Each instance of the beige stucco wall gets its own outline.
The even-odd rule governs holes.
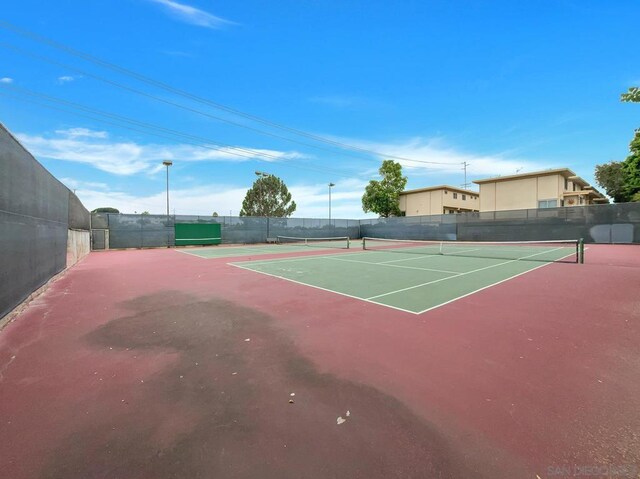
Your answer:
[[[465,193],[449,190],[448,189],[446,195],[443,189],[443,196],[442,194],[443,201],[442,208],[446,209],[450,208],[468,210],[479,210],[479,193]],[[457,198],[453,197],[455,192],[457,194]],[[464,195],[465,199],[462,199]]]
[[[436,214],[431,212],[434,208],[433,191],[413,193],[401,196],[405,201],[405,208],[403,209],[401,204],[401,210],[405,211],[407,216],[423,215]],[[439,199],[435,198],[435,203],[437,203]]]
[[[564,189],[564,178],[559,175],[551,175],[549,176],[542,176],[537,178],[537,189],[536,208],[537,206],[537,201],[540,200],[555,199],[559,200]]]
[[[560,175],[546,175],[542,176],[514,179],[480,184],[480,211],[494,211],[538,208],[538,200],[557,200],[559,207],[564,189],[564,177]]]
[[[546,174],[541,173],[537,176],[519,177],[504,179],[497,178],[496,180],[485,183],[479,183],[480,189],[480,211],[499,211],[517,209],[538,209],[540,201],[549,200],[555,200],[557,207],[566,206],[570,207],[594,203],[594,198],[601,199],[599,193],[595,192],[582,181],[575,182],[567,179],[565,185],[565,174],[562,172]],[[581,192],[586,190],[586,194],[578,195],[565,195],[565,192]],[[572,174],[570,170],[561,170]],[[572,204],[567,200],[573,199]]]
[[[404,194],[400,196],[399,204],[401,211],[405,211],[406,216],[429,215],[439,215],[444,213],[448,208],[470,210],[478,210],[479,206],[478,193],[466,193],[456,192],[458,198],[454,199],[453,190],[447,190],[446,195],[444,189],[433,190]],[[465,195],[466,199],[462,200],[462,195]]]
[[[500,182],[496,182],[496,191],[495,195],[496,201],[495,210],[506,210],[532,208],[537,208],[537,178],[522,178],[522,179]]]
[[[71,267],[90,252],[90,232],[82,230],[72,230],[68,230],[67,253],[67,268]]]

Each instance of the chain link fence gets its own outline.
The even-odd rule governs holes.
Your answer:
[[[67,266],[67,252],[69,229],[89,231],[90,214],[82,205],[76,196],[52,175],[0,124],[0,265],[0,319],[32,293]]]
[[[551,240],[572,240],[582,238],[588,243],[640,243],[640,203],[624,203],[620,204],[592,205],[589,206],[515,210],[488,212],[472,212],[457,214],[373,219],[360,221],[361,236],[403,239],[447,240],[470,241],[528,241]]]
[[[175,246],[174,223],[217,223],[222,225],[222,243],[231,244],[243,244],[266,243],[267,239],[280,236],[315,237],[349,236],[353,238],[360,238],[360,225],[358,220],[330,220],[320,219],[255,217],[170,215],[93,213],[92,217],[93,243],[94,250],[105,248],[103,231],[108,229],[108,248],[134,248]]]
[[[92,214],[92,229],[96,231],[108,231],[108,248],[138,248],[175,246],[174,223],[218,223],[222,225],[222,244],[242,244],[265,243],[269,237],[286,236],[313,238],[348,236],[352,239],[358,239],[364,236],[381,238],[472,241],[514,241],[571,240],[582,238],[588,243],[640,243],[640,203],[617,204],[537,209],[369,219],[365,220],[249,217],[222,216],[216,217],[180,215],[175,216],[138,214]],[[101,239],[99,246],[94,239],[94,249],[101,249],[103,233],[94,236]]]

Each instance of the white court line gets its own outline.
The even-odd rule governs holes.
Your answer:
[[[241,261],[237,263],[256,265],[275,263],[295,262],[313,259],[333,257],[339,254],[348,254],[349,256],[356,255],[362,255],[368,252],[359,252],[357,253],[339,253],[316,255],[309,255],[288,259],[279,259],[277,258],[264,260],[246,261]]]
[[[559,250],[564,248],[557,248],[555,249],[546,251],[522,257],[522,258],[511,260],[493,265],[488,266],[469,271],[445,278],[434,280],[417,285],[373,296],[366,298],[367,299],[373,299],[398,293],[428,285],[470,274],[500,266],[543,254],[544,254]]]
[[[434,254],[426,253],[417,253],[423,255],[421,256],[416,256],[409,258],[400,259],[380,262],[376,264],[383,264],[399,262],[407,261],[419,258],[425,259],[434,257],[451,256],[457,256],[454,254],[444,254],[438,253]],[[457,253],[464,253],[476,251],[480,248],[464,250]],[[413,254],[415,255],[416,253],[406,253],[399,251],[390,251],[394,253]],[[378,250],[378,252],[385,252],[385,250]]]
[[[296,280],[274,274],[252,269],[250,267],[240,266],[239,264],[227,263],[229,265],[245,270],[273,277],[305,286],[336,294],[358,300],[366,302],[380,306],[387,307],[411,314],[419,314],[415,312],[398,307],[384,304],[364,298],[351,295],[330,289],[325,288]]]
[[[478,289],[428,308],[417,312],[384,303],[373,301],[372,298],[362,298],[326,288],[291,279],[286,277],[260,271],[234,263],[227,263],[227,264],[238,268],[276,278],[328,292],[373,304],[397,310],[416,315],[422,314],[476,293],[483,290],[507,281],[553,263],[554,262],[548,262],[534,268],[521,272]],[[511,260],[509,261],[490,266],[493,267],[514,262],[520,260]],[[462,273],[443,279],[451,279],[462,275],[470,273]],[[563,248],[558,248],[553,250],[549,250],[542,253],[537,253],[536,255],[558,250]],[[280,262],[277,260],[263,262],[262,264],[269,263]],[[558,259],[563,259],[571,256],[575,253],[572,253]],[[316,256],[315,258],[328,256]],[[254,262],[245,262],[249,264]],[[525,259],[525,257],[519,259]]]
[[[460,274],[460,272],[444,270],[418,267],[407,266],[384,263],[375,262],[359,261],[339,258],[334,256],[335,257],[329,257],[326,259],[343,262],[357,263],[361,264],[377,266],[392,267],[405,269],[409,269],[427,271],[444,273],[449,274]],[[418,259],[417,257],[412,259]]]
[[[516,274],[507,278],[498,281],[470,292],[447,301],[434,306],[428,308],[418,312],[415,314],[421,314],[443,306],[476,293],[507,281],[543,267],[553,263],[549,262]],[[565,257],[571,256],[570,254]]]
[[[206,252],[215,251],[222,252],[228,250],[234,250],[236,254],[238,249],[240,251],[255,252],[262,252],[265,254],[269,254],[272,250],[264,249],[257,249],[261,247],[224,247],[218,250],[214,249],[206,249]],[[230,254],[215,256],[204,256],[195,252],[184,250],[179,249],[175,249],[175,251],[186,254],[198,257],[205,260],[222,258],[229,257],[233,257],[234,253]]]

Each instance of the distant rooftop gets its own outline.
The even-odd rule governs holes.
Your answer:
[[[479,195],[479,192],[471,190],[464,189],[448,185],[437,185],[439,186],[434,186],[410,190],[406,190],[400,193],[402,195],[429,191],[442,190],[446,190],[456,192],[464,193],[472,195]]]
[[[568,168],[557,168],[555,169],[550,169],[512,175],[491,177],[489,178],[478,180],[473,180],[473,183],[480,184],[490,182],[502,181],[521,178],[559,174],[568,179],[572,179],[572,181],[580,182],[588,185],[586,181],[576,175],[573,171]]]

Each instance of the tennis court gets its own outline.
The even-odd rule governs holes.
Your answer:
[[[263,255],[269,255],[287,253],[298,253],[302,251],[344,249],[348,249],[350,245],[350,240],[346,237],[308,238],[298,238],[278,236],[273,244],[259,245],[227,246],[220,246],[183,250],[179,249],[175,250],[183,253],[192,255],[207,259]]]
[[[416,314],[420,314],[541,267],[551,263],[562,262],[568,268],[575,267],[580,257],[578,241],[478,243],[434,242],[364,238],[364,250],[350,249],[348,254],[333,254],[229,263],[233,266],[334,293]]]

